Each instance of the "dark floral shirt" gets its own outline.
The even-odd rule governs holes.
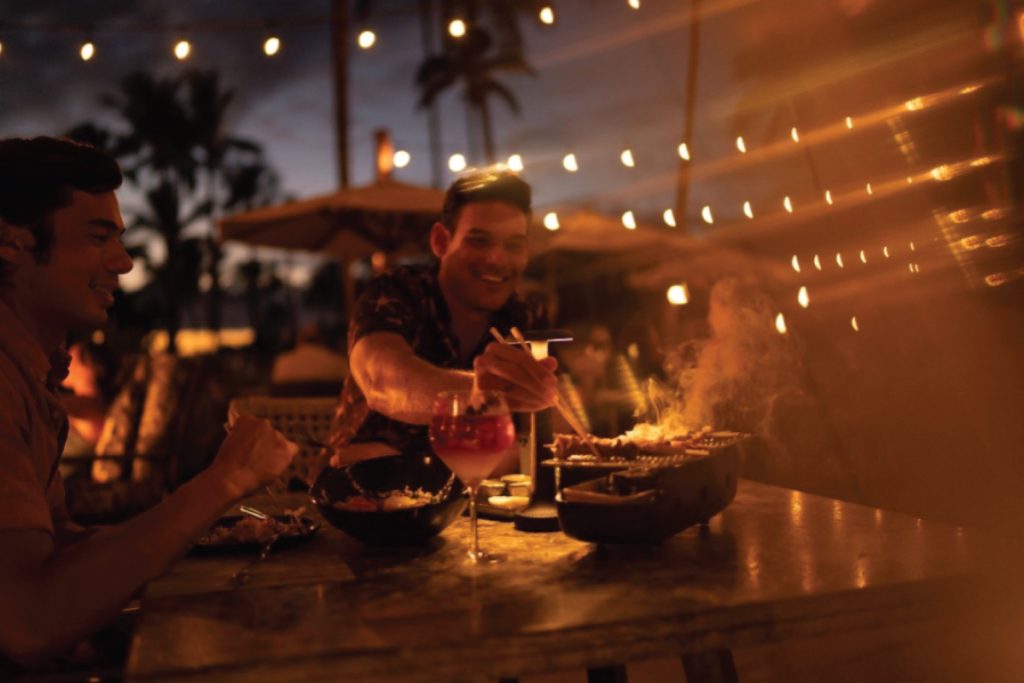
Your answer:
[[[438,267],[436,263],[429,266],[401,266],[371,281],[355,303],[348,330],[348,349],[350,354],[356,343],[367,335],[383,332],[399,334],[408,342],[417,356],[438,367],[471,370],[474,359],[485,349],[492,337],[486,334],[464,363],[460,359],[459,342],[450,329],[450,314],[438,283]],[[350,373],[345,382],[333,423],[329,442],[332,451],[353,443],[376,442],[386,443],[402,453],[415,454],[429,451],[428,426],[400,422],[370,409],[362,391]],[[492,315],[492,325],[507,337],[513,325],[527,331],[543,326],[543,315],[537,307],[527,305],[514,295],[502,308]]]

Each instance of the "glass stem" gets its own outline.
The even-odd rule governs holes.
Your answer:
[[[471,543],[471,549],[469,555],[474,562],[478,560],[479,556],[478,536],[477,527],[477,499],[476,501],[478,486],[469,486],[470,525]]]

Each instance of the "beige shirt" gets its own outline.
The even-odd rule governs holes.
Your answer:
[[[0,300],[0,530],[39,529],[57,535],[70,524],[64,497],[64,489],[57,467],[67,433],[67,417],[55,389],[67,371],[68,355],[60,349],[49,358],[8,305]]]

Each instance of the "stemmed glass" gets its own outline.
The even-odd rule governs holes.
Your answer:
[[[468,488],[470,499],[470,520],[471,548],[468,554],[472,563],[500,561],[497,557],[481,553],[478,543],[476,497],[480,484],[510,451],[516,442],[514,424],[503,393],[498,391],[477,391],[440,392],[434,403],[429,431],[430,442],[435,452],[442,460]]]

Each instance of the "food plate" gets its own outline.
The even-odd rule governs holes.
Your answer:
[[[220,518],[194,545],[191,552],[198,554],[237,553],[260,552],[276,533],[279,533],[274,543],[275,548],[289,545],[310,539],[319,529],[320,523],[308,517],[300,517],[297,523],[291,515],[275,515],[265,522],[247,515],[229,515]]]

